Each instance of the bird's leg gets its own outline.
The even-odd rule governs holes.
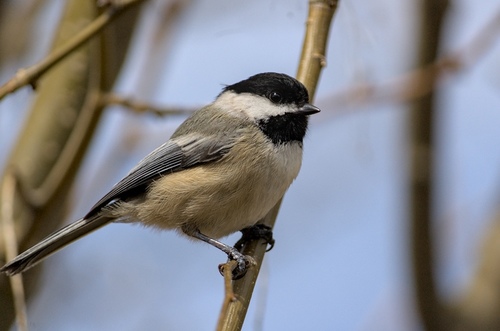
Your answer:
[[[250,265],[250,261],[248,257],[247,257],[241,253],[235,248],[207,236],[202,233],[197,229],[191,229],[187,227],[183,227],[182,229],[184,233],[190,236],[203,241],[217,248],[223,252],[227,254],[228,258],[237,262],[237,266],[233,272],[233,279],[238,279],[242,277],[246,274],[248,266]]]
[[[235,243],[234,248],[241,252],[244,246],[250,241],[258,239],[264,239],[266,244],[270,246],[266,251],[270,251],[274,246],[275,240],[273,239],[273,235],[272,228],[266,225],[262,224],[257,224],[250,227],[245,228],[241,230],[243,236]]]

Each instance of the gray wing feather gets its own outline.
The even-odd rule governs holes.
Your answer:
[[[131,197],[144,192],[149,185],[156,179],[167,174],[179,171],[202,164],[216,161],[223,157],[231,148],[234,144],[236,140],[234,134],[232,137],[223,135],[215,136],[203,136],[196,134],[189,134],[171,139],[153,151],[142,160],[120,181],[103,197],[93,206],[85,218],[95,214],[103,207],[113,200]]]
[[[188,168],[200,164],[216,161],[226,154],[231,149],[235,142],[235,137],[222,136],[212,137],[198,137],[190,135],[189,136],[181,137],[173,139],[181,146],[183,157],[182,168]]]

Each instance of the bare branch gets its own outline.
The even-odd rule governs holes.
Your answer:
[[[332,18],[338,5],[338,0],[309,0],[309,13],[306,25],[306,32],[303,44],[302,52],[297,73],[297,79],[305,85],[309,92],[310,99],[313,100],[317,84],[319,80],[321,69],[326,66],[326,46]]]
[[[111,93],[106,93],[101,95],[100,100],[102,106],[118,105],[138,113],[145,113],[147,112],[152,113],[158,116],[179,115],[186,114],[190,114],[197,110],[194,108],[189,108],[171,107],[173,108],[161,107],[155,106],[148,103],[135,100],[134,99],[121,96]]]
[[[30,85],[35,88],[38,79],[46,72],[72,52],[93,37],[99,34],[98,33],[118,16],[127,9],[145,0],[125,0],[123,1],[114,1],[109,4],[101,15],[100,15],[85,28],[65,43],[56,49],[40,62],[30,67],[23,69],[19,69],[17,73],[10,80],[0,87],[0,100],[9,94],[26,85]]]

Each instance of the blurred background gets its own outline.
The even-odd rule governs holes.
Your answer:
[[[276,246],[266,255],[243,330],[421,330],[423,326],[417,313],[412,266],[408,204],[409,148],[408,108],[413,101],[391,96],[399,81],[416,68],[419,35],[420,1],[405,0],[361,1],[341,1],[332,25],[327,52],[327,66],[322,72],[314,102],[323,111],[311,118],[301,173],[286,195],[274,231]],[[134,225],[112,224],[78,241],[45,261],[36,291],[30,296],[28,307],[29,328],[33,330],[214,330],[223,298],[223,280],[216,267],[225,260],[223,254],[201,243],[193,243],[172,232],[157,232]],[[440,39],[439,56],[459,52],[466,61],[441,76],[436,87],[436,102],[433,219],[436,292],[442,303],[459,307],[487,266],[479,265],[498,240],[487,238],[495,233],[500,183],[500,46],[497,25],[490,26],[491,35],[480,52],[470,48],[472,42],[485,35],[484,26],[499,17],[500,5],[496,0],[450,0]],[[143,3],[121,71],[110,89],[114,94],[166,108],[193,110],[214,100],[223,87],[260,72],[273,71],[295,75],[304,34],[308,3],[304,0],[238,1],[216,0],[181,1],[151,0]],[[146,154],[169,138],[186,115],[160,117],[149,113],[139,114],[118,106],[109,106],[103,112],[76,177],[63,223],[78,219]],[[6,1],[0,3],[0,83],[4,83],[18,70],[40,61],[49,51],[66,2],[55,0],[37,1]],[[5,170],[36,94],[28,86],[0,101],[0,170]],[[381,90],[386,97],[372,97],[366,86]],[[237,234],[223,240],[232,243],[238,239]]]

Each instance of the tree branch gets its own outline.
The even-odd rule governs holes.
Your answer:
[[[189,114],[193,113],[196,109],[195,108],[165,107],[159,107],[148,103],[135,100],[131,98],[124,97],[113,93],[103,93],[100,97],[100,102],[102,106],[118,105],[126,108],[139,114],[148,112],[159,116],[180,115],[185,114]]]
[[[310,0],[306,31],[301,58],[297,75],[297,79],[304,83],[309,92],[310,99],[313,100],[316,87],[321,70],[325,64],[325,50],[332,19],[337,7],[338,1],[326,0]],[[249,242],[241,251],[246,255],[251,256],[256,262],[256,266],[249,269],[246,275],[241,279],[233,282],[234,292],[236,299],[224,305],[218,324],[217,330],[222,331],[230,331],[241,330],[262,263],[267,244],[263,238]],[[281,204],[280,200],[274,208],[260,222],[268,226],[273,227]]]
[[[30,67],[23,69],[19,69],[17,73],[8,81],[4,85],[0,86],[0,101],[7,95],[26,85],[31,85],[34,89],[38,80],[42,75],[79,47],[95,36],[118,16],[127,9],[132,7],[145,0],[127,0],[125,1],[115,1],[110,3],[101,14],[86,27],[51,53],[40,62]]]
[[[338,0],[309,0],[309,13],[306,25],[306,32],[303,44],[302,52],[297,73],[297,79],[303,83],[308,90],[311,101],[314,99],[316,88],[321,71],[326,65],[326,47],[332,18],[338,6]]]
[[[435,261],[434,247],[432,235],[432,207],[434,195],[433,175],[434,171],[433,158],[434,154],[435,104],[435,94],[431,92],[414,102],[409,116],[410,140],[410,176],[409,180],[410,200],[411,243],[413,259],[413,271],[416,301],[419,313],[425,330],[431,331],[442,330],[450,330],[445,326],[449,322],[446,318],[444,308],[437,295],[434,268]],[[448,3],[448,0],[423,0],[422,4],[418,63],[418,67],[423,67],[436,61],[442,25]]]

